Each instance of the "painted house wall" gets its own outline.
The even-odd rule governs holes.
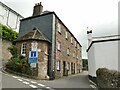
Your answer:
[[[20,19],[24,18],[19,14],[7,6],[1,2],[0,3],[0,23],[2,23],[4,25],[9,26],[7,27],[11,28],[16,31],[19,32]]]
[[[114,70],[118,70],[118,41],[106,41],[108,42],[103,42],[93,43],[92,47],[89,49],[88,53],[88,57],[89,71],[89,75],[96,77],[96,70],[99,68],[106,68]]]
[[[96,74],[96,65],[95,56],[94,47],[94,43],[89,50],[87,56],[88,54],[88,73],[90,76],[94,76],[95,78]]]

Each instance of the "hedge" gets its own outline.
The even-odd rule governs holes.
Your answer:
[[[2,25],[0,22],[0,38],[2,35],[2,39],[8,40],[11,41],[15,41],[13,40],[17,39],[18,35],[18,33],[12,29],[7,27],[8,26]]]
[[[100,68],[96,71],[97,77],[97,85],[99,89],[102,88],[120,88],[120,72],[114,70],[110,70],[106,68]]]

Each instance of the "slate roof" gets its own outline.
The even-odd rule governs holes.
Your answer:
[[[40,29],[39,29],[35,27],[36,28],[32,28],[34,29],[23,36],[19,37],[16,41],[29,40],[39,40],[51,42],[50,41],[45,35],[45,34],[40,31]]]

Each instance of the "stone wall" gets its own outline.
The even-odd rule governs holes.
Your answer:
[[[36,70],[37,75],[36,75],[38,79],[48,79],[48,74],[47,76],[48,72],[48,54],[49,56],[48,51],[49,47],[49,43],[45,41],[41,41],[37,40],[38,45],[37,49],[39,49],[38,55],[38,59],[37,72]],[[26,42],[26,57],[27,61],[29,57],[29,52],[31,48],[31,43],[34,41],[30,40],[26,40],[28,41],[20,41],[16,43],[17,47],[18,47],[18,51],[19,55],[21,55],[21,51],[22,43],[25,42]]]
[[[57,78],[62,77],[63,75],[63,70],[64,70],[66,74],[68,71],[68,75],[80,73],[80,72],[82,69],[82,52],[81,47],[77,42],[75,38],[73,36],[63,24],[56,18],[56,55],[55,59],[56,57],[56,62],[59,61],[60,61],[60,70],[57,70],[56,68],[55,73]],[[58,41],[61,45],[60,46],[60,50],[57,49],[58,45]],[[70,51],[70,53],[71,54],[67,55],[67,51],[68,47]],[[60,24],[61,32],[58,31],[59,27],[58,28],[58,24]],[[68,69],[67,71],[68,66],[68,62],[70,65],[69,71]],[[67,39],[66,36],[66,31],[67,33]],[[71,36],[72,38],[72,44],[71,41]],[[65,64],[65,69],[64,66],[64,62]],[[75,44],[76,42],[76,46]],[[74,57],[73,55],[74,53]]]
[[[13,44],[11,42],[6,40],[2,40],[2,64],[4,65],[8,60],[9,59],[10,59],[12,55],[11,54],[7,49],[9,49],[7,48]]]

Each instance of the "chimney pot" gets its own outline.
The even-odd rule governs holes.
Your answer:
[[[43,10],[43,7],[41,3],[42,2],[35,4],[33,11],[33,16],[36,16],[41,14]]]

